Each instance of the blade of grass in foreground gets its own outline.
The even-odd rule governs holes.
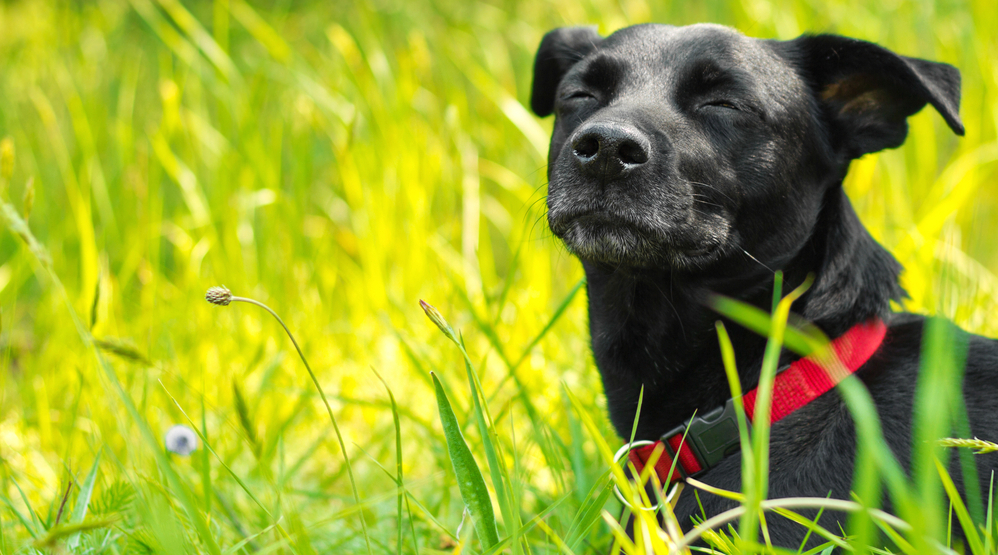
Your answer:
[[[943,465],[938,460],[934,460],[935,464],[945,490],[948,495],[954,510],[962,527],[971,551],[975,555],[987,555],[977,529],[951,478]]]
[[[718,335],[719,343],[722,355],[722,360],[735,408],[743,463],[743,473],[750,475],[754,473],[753,464],[754,460],[751,441],[749,434],[749,423],[745,413],[740,380],[738,376],[734,350],[729,336],[723,323],[719,321],[715,325]]]
[[[512,490],[512,485],[499,439],[485,397],[484,390],[472,364],[462,338],[453,330],[436,308],[421,300],[420,304],[426,314],[459,348],[463,356],[475,417],[480,433],[494,488],[507,531],[513,533],[512,546],[514,555],[521,553],[521,547],[516,536],[522,525]]]
[[[761,513],[761,504],[768,494],[770,418],[772,395],[779,358],[782,348],[791,305],[797,299],[810,287],[812,281],[810,277],[780,301],[776,306],[765,351],[759,380],[751,440],[753,461],[750,466],[756,475],[743,474],[743,490],[746,496],[744,504],[747,510],[740,524],[739,535],[750,544],[755,541],[759,520],[764,518]],[[777,281],[782,282],[778,274]]]
[[[913,418],[913,438],[912,469],[914,488],[921,505],[919,527],[923,530],[914,544],[917,549],[925,537],[945,542],[945,504],[942,500],[942,488],[933,466],[933,461],[942,459],[943,449],[937,439],[950,435],[954,418],[953,406],[961,400],[959,385],[962,381],[966,344],[956,332],[955,326],[940,318],[931,318],[925,321],[922,343],[922,352],[917,385]]]
[[[476,530],[484,547],[487,549],[498,543],[498,533],[492,503],[481,472],[468,447],[442,385],[436,375],[431,372],[441,419],[453,468],[457,479],[462,498],[473,518]]]
[[[894,499],[894,506],[903,511],[904,507],[911,507],[907,482],[904,472],[893,453],[883,440],[879,416],[869,393],[861,382],[852,378],[847,378],[838,384],[837,388],[857,425],[857,438],[860,444],[870,448],[879,469],[891,495]],[[716,296],[711,299],[711,307],[722,315],[747,328],[763,335],[768,335],[771,325],[770,316],[755,306],[730,298]],[[818,352],[830,342],[816,327],[802,330],[787,326],[784,346],[800,355],[805,356]]]
[[[500,508],[508,534],[511,530],[515,534],[521,525],[518,512],[514,510],[514,504],[512,500],[511,482],[505,463],[505,458],[500,450],[501,445],[494,427],[494,422],[484,402],[484,394],[480,382],[467,354],[463,341],[459,345],[464,356],[465,366],[474,408],[475,417],[483,440],[483,445]],[[521,551],[519,543],[514,536],[512,545],[514,555]]]
[[[27,497],[24,493],[16,479],[12,477],[10,480],[19,493],[23,504],[31,518],[29,519],[23,515],[17,509],[13,503],[8,497],[4,496],[2,498],[10,510],[15,514],[32,537],[37,538],[39,533],[44,530],[41,523]]]
[[[404,529],[403,508],[403,502],[405,495],[403,473],[403,459],[401,435],[400,420],[397,405],[393,392],[384,379],[373,367],[372,370],[385,388],[389,396],[395,429],[396,465],[396,475],[394,479],[398,487],[397,510],[398,527],[397,548],[397,553],[401,555],[402,549]],[[410,526],[412,530],[413,546],[417,554],[419,550],[416,535],[407,499],[405,499],[410,516]]]
[[[79,524],[83,522],[86,517],[88,507],[95,484],[101,456],[101,451],[98,452],[91,469],[85,479],[73,510],[70,522],[72,524]],[[67,542],[67,548],[72,549],[78,546],[80,539],[79,532],[74,532]]]
[[[565,536],[565,542],[573,552],[580,548],[583,541],[591,528],[600,521],[600,513],[612,495],[612,488],[610,471],[606,470],[595,482],[575,516]]]

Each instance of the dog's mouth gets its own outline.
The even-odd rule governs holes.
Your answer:
[[[564,243],[569,250],[581,259],[615,265],[625,265],[639,267],[665,266],[683,269],[701,267],[715,259],[721,250],[726,233],[707,229],[701,225],[669,226],[662,229],[615,214],[587,212],[550,218],[551,229]]]

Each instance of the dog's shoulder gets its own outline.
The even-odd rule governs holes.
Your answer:
[[[917,372],[926,348],[928,328],[934,324],[942,327],[939,342],[945,350],[945,355],[955,357],[961,366],[966,366],[966,379],[972,379],[976,375],[998,377],[998,339],[987,337],[966,331],[950,321],[911,313],[893,313],[888,322],[888,330],[881,348],[870,361],[874,367],[885,365],[893,366],[914,364]],[[994,380],[995,387],[998,387],[998,380]]]
[[[974,334],[968,334],[969,338],[967,368],[968,372],[972,371],[977,372],[987,372],[991,375],[998,374],[998,339],[983,336]]]
[[[998,394],[998,340],[969,332],[946,320],[908,313],[894,313],[890,319],[884,343],[860,374],[878,405],[911,407],[920,376],[929,364],[948,364],[962,372],[962,381],[967,410],[972,422],[983,420],[998,428],[998,411],[993,410]],[[937,342],[928,337],[935,333],[929,329],[933,326],[940,326]],[[930,354],[935,349],[942,349],[936,354]]]

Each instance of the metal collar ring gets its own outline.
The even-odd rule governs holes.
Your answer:
[[[657,442],[646,440],[640,440],[625,444],[614,454],[613,461],[614,464],[620,464],[621,460],[626,458],[629,452],[635,448],[653,444]],[[626,500],[616,483],[614,483],[613,488],[615,495],[625,506],[634,512],[635,508],[630,502]],[[674,483],[665,497],[665,503],[671,503],[678,489],[680,482]],[[638,509],[645,511],[656,511],[662,506],[661,502],[649,507],[638,507]]]

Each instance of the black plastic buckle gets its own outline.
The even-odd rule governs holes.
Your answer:
[[[702,470],[698,474],[715,466],[728,456],[740,450],[740,440],[736,414],[733,399],[729,399],[724,405],[702,415],[698,415],[663,435],[661,439],[673,460],[677,456],[668,440],[674,436],[682,437],[686,434],[683,444],[689,446],[701,464]],[[680,464],[676,464],[676,468],[684,478],[688,475]]]

